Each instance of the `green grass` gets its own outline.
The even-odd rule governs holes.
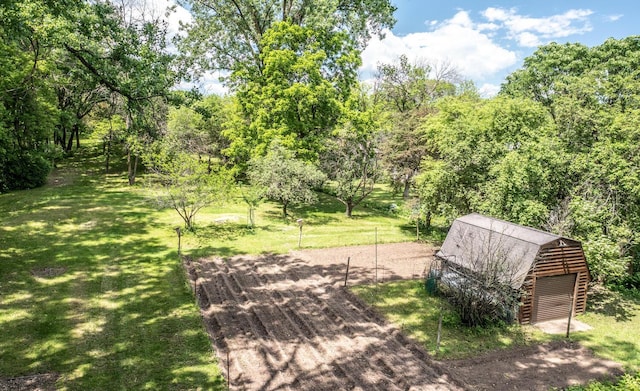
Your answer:
[[[154,210],[139,193],[123,185],[127,180],[121,175],[104,175],[94,156],[79,156],[52,174],[58,185],[0,195],[0,358],[0,377],[13,377],[31,374],[55,372],[61,375],[57,385],[60,390],[222,389],[223,384],[208,337],[204,331],[194,299],[187,285],[174,247],[173,214]]]
[[[183,224],[175,211],[155,209],[143,175],[134,187],[128,186],[122,162],[115,162],[114,174],[103,174],[102,158],[96,149],[84,148],[72,159],[63,162],[50,178],[51,184],[38,189],[0,194],[0,331],[0,378],[52,372],[61,374],[57,385],[60,390],[224,389],[223,380],[178,258],[176,228]],[[318,203],[311,206],[290,208],[291,217],[285,221],[277,204],[266,202],[258,209],[255,229],[246,227],[247,209],[239,197],[224,205],[205,208],[196,218],[197,232],[185,232],[182,252],[193,256],[212,255],[226,256],[249,253],[284,253],[298,247],[299,230],[295,219],[304,218],[302,249],[415,240],[415,227],[387,211],[389,204],[402,202],[401,197],[391,198],[384,186],[379,186],[369,202],[356,208],[353,219],[345,218],[343,205],[327,194],[320,194]],[[437,226],[427,234],[442,235],[441,229]]]
[[[442,359],[455,359],[471,357],[484,352],[551,340],[553,337],[545,335],[532,327],[513,325],[504,325],[481,328],[470,328],[461,325],[459,318],[453,308],[442,298],[427,294],[422,281],[403,281],[374,285],[352,287],[353,291],[371,305],[378,309],[389,320],[400,327],[410,336],[420,343],[431,353]],[[440,349],[436,350],[438,323],[441,311],[443,315]]]
[[[592,326],[592,330],[574,334],[573,338],[590,348],[600,356],[620,362],[631,372],[640,371],[640,294],[622,293],[602,289],[593,289],[589,294],[587,312],[583,315],[579,316],[578,319]]]
[[[388,205],[392,203],[402,204],[401,196],[394,198],[389,195],[388,187],[380,185],[376,189],[371,200],[356,208],[352,218],[346,218],[344,205],[330,195],[318,193],[319,201],[310,206],[289,207],[289,216],[286,220],[282,218],[281,206],[272,202],[263,202],[256,212],[255,227],[251,230],[247,225],[248,208],[239,195],[226,204],[203,209],[196,217],[196,233],[185,232],[184,240],[185,250],[196,256],[215,254],[223,256],[229,256],[241,254],[284,253],[297,248],[300,232],[296,220],[300,218],[304,221],[302,232],[301,249],[336,247],[380,243],[388,243],[417,240],[415,225],[389,211]],[[443,221],[441,225],[435,225],[432,229],[421,233],[420,239],[431,242],[440,238],[445,231]]]
[[[427,294],[422,281],[403,281],[367,286],[352,287],[353,291],[368,303],[376,308],[389,320],[403,329],[407,334],[420,343],[435,356],[442,359],[454,359],[471,357],[489,351],[536,343],[541,343],[565,337],[547,335],[530,326],[504,325],[485,328],[470,328],[462,326],[454,310],[444,299]],[[601,288],[593,288],[589,295],[587,313],[578,317],[579,320],[593,326],[593,330],[571,333],[571,339],[580,342],[600,356],[623,364],[629,373],[616,382],[594,382],[586,386],[577,386],[569,388],[576,391],[583,390],[595,391],[614,390],[640,390],[640,294],[614,292]],[[443,318],[440,350],[436,350],[436,343],[439,317],[442,311]]]

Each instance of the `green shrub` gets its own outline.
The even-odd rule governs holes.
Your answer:
[[[8,190],[31,189],[44,185],[51,169],[51,165],[41,154],[35,154],[27,153],[22,155],[10,156],[2,163],[0,178],[0,190]]]

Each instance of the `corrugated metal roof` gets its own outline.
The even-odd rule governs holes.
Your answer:
[[[507,283],[516,289],[522,286],[528,272],[533,264],[541,246],[565,239],[557,235],[474,213],[459,218],[454,221],[440,250],[437,255],[466,268],[479,273],[496,273],[502,282]]]

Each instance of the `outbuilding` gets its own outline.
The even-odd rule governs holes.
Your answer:
[[[511,286],[520,296],[520,303],[518,311],[518,321],[522,324],[527,324],[568,317],[570,309],[574,315],[584,313],[586,306],[588,284],[590,275],[581,243],[576,240],[474,213],[459,218],[454,221],[440,250],[436,254],[436,258],[441,262],[443,270],[451,270],[464,271],[469,276],[490,271],[500,273],[500,281]]]

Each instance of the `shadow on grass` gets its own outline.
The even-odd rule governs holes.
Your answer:
[[[589,293],[587,311],[607,316],[612,317],[618,322],[625,322],[629,321],[634,317],[635,313],[640,306],[640,299],[601,287],[596,286],[591,289]]]
[[[424,282],[420,281],[405,281],[366,286],[353,287],[355,293],[382,313],[387,318],[403,329],[411,337],[422,344],[429,351],[434,352],[439,359],[456,359],[474,356],[482,352],[527,344],[527,333],[518,325],[499,325],[484,327],[466,327],[461,324],[458,315],[445,298],[429,295],[424,287]],[[443,317],[440,350],[436,352],[438,324],[441,312]]]
[[[58,387],[73,390],[108,389],[222,389],[223,381],[218,369],[212,364],[212,352],[174,247],[172,227],[165,227],[158,221],[158,212],[149,207],[144,198],[103,176],[90,177],[96,173],[75,172],[69,175],[88,175],[62,185],[0,195],[0,328],[4,336],[0,340],[0,375],[6,378],[41,373],[59,373]],[[55,269],[56,273],[42,272]]]
[[[609,358],[618,362],[622,363],[627,371],[636,372],[640,370],[640,358],[638,348],[636,344],[627,341],[621,340],[611,336],[597,337],[589,333],[573,333],[572,338],[585,344],[599,356]]]
[[[421,226],[419,229],[419,238],[428,242],[435,243],[442,243],[444,240],[448,231],[448,227],[439,226],[435,225],[432,225],[427,228]],[[415,222],[411,224],[404,224],[400,226],[401,230],[407,234],[416,235],[416,229]]]

